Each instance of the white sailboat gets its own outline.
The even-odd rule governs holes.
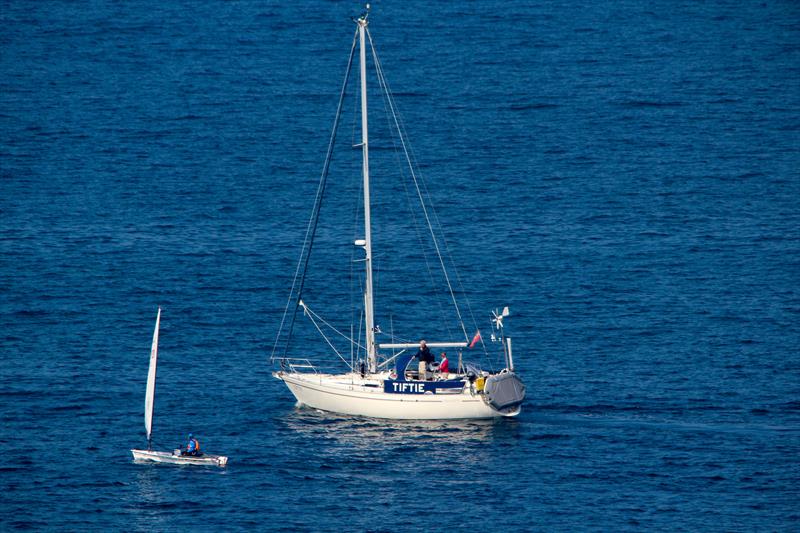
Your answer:
[[[158,342],[161,308],[159,307],[152,341],[147,382],[146,388],[144,418],[148,446],[147,450],[137,449],[130,449],[135,462],[152,462],[193,465],[219,466],[224,467],[227,463],[228,458],[224,456],[205,454],[193,456],[183,456],[180,449],[176,449],[170,452],[152,450],[152,426],[154,410],[155,389],[157,369],[158,349]]]
[[[387,102],[410,169],[432,238],[430,242],[438,255],[459,320],[461,316],[428,214],[404,137],[368,28],[369,4],[367,12],[355,20],[357,25],[330,143],[318,192],[292,288],[270,359],[280,364],[273,376],[283,381],[299,403],[319,410],[344,414],[392,419],[464,419],[506,417],[518,415],[525,396],[525,386],[514,371],[510,339],[503,334],[503,319],[509,315],[508,308],[494,313],[495,341],[501,344],[504,364],[500,370],[487,371],[473,365],[462,364],[462,352],[470,343],[462,320],[463,340],[427,343],[428,348],[451,348],[459,351],[458,364],[454,371],[445,373],[421,366],[418,372],[408,370],[417,342],[378,342],[375,334],[382,333],[375,323],[373,296],[373,258],[372,254],[366,62],[368,40],[379,83],[388,96]],[[359,48],[361,137],[360,145],[362,158],[363,237],[353,243],[364,251],[363,332],[365,336],[364,345],[350,336],[350,345],[364,350],[366,362],[360,364],[348,363],[326,336],[327,344],[350,368],[342,373],[322,373],[308,356],[291,357],[288,352],[295,316],[299,310],[315,324],[319,333],[324,334],[318,323],[330,325],[304,302],[303,285],[329,166],[356,44]],[[286,344],[281,355],[277,352],[288,317],[290,315]],[[347,337],[333,327],[340,336]],[[294,302],[294,312],[289,311]]]

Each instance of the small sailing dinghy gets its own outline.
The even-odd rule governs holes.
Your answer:
[[[462,351],[473,348],[479,339],[486,355],[487,350],[479,331],[470,342],[451,280],[460,278],[449,273],[441,253],[447,251],[446,241],[433,230],[438,220],[406,140],[402,120],[398,117],[394,97],[389,89],[368,28],[369,4],[367,12],[353,21],[357,24],[326,158],[300,258],[271,356],[272,361],[280,364],[273,376],[284,382],[299,404],[334,413],[392,419],[430,420],[435,419],[470,419],[517,416],[525,397],[525,386],[514,370],[510,339],[503,332],[503,319],[509,315],[508,307],[494,313],[492,341],[501,344],[503,367],[485,370],[481,366],[462,362]],[[419,359],[427,358],[417,335],[410,339],[396,338],[392,331],[390,342],[379,342],[378,337],[386,334],[377,324],[373,300],[373,256],[372,252],[367,89],[367,57],[371,57],[383,95],[388,121],[400,142],[395,149],[405,157],[408,167],[402,174],[413,179],[408,197],[418,199],[421,205],[411,211],[423,214],[430,234],[419,238],[422,248],[436,253],[455,312],[461,339],[427,343],[428,348],[448,348],[458,352],[458,364],[450,371],[422,366],[430,361],[420,362],[419,371],[408,369],[415,349],[420,343]],[[365,254],[350,263],[364,263],[364,273],[355,284],[364,290],[352,300],[362,306],[359,319],[351,321],[349,337],[342,326],[337,327],[310,308],[308,300],[314,297],[314,292],[304,293],[307,272],[329,170],[345,95],[357,44],[359,51],[361,140],[353,146],[361,153],[360,197],[363,201],[363,228],[353,244]],[[317,351],[303,345],[299,356],[288,352],[298,310],[311,321],[330,349],[349,369],[341,373],[322,371],[314,358]],[[335,343],[347,341],[350,351],[350,363],[341,355],[347,351],[336,348]],[[404,285],[415,291],[421,290],[413,281],[405,280]],[[392,315],[384,311],[382,317],[390,323]],[[285,337],[282,355],[277,347]],[[354,330],[363,332],[355,339]]]
[[[225,467],[228,461],[228,457],[208,454],[196,455],[181,455],[181,449],[176,449],[170,452],[152,450],[152,425],[154,409],[155,386],[157,370],[158,348],[158,341],[161,309],[159,306],[151,349],[148,376],[146,390],[144,419],[148,446],[147,450],[131,449],[135,462],[152,462],[189,465],[200,465]]]

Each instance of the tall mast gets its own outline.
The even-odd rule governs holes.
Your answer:
[[[367,99],[365,34],[368,15],[368,11],[357,20],[359,28],[361,98],[363,179],[364,212],[366,265],[365,310],[365,318],[368,370],[371,374],[377,372],[377,359],[375,339],[372,277],[372,266],[370,208],[369,153],[368,146]]]

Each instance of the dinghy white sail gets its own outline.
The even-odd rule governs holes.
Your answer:
[[[180,449],[176,449],[170,452],[152,450],[152,434],[154,407],[158,354],[158,341],[161,309],[159,306],[151,348],[145,399],[144,420],[148,445],[147,450],[133,449],[131,451],[135,462],[152,462],[193,465],[219,466],[224,467],[227,463],[228,457],[208,454],[196,455],[182,455]]]
[[[328,150],[300,258],[270,359],[278,366],[273,376],[284,382],[299,404],[324,411],[389,419],[466,419],[516,416],[520,411],[525,395],[525,386],[514,370],[510,340],[503,332],[503,319],[509,315],[508,308],[494,314],[492,341],[501,346],[503,367],[485,370],[480,366],[463,362],[462,352],[479,342],[487,352],[480,332],[470,341],[461,313],[442,254],[442,237],[435,235],[432,220],[439,221],[424,198],[427,191],[413,162],[394,98],[389,89],[368,28],[369,4],[366,12],[355,20],[356,27]],[[437,255],[463,337],[457,340],[427,343],[428,348],[446,348],[458,351],[458,361],[453,371],[446,371],[418,353],[418,370],[408,369],[420,336],[399,340],[392,334],[388,342],[379,342],[378,337],[385,334],[376,322],[373,298],[373,267],[367,90],[367,63],[368,51],[377,74],[377,81],[383,93],[388,122],[399,138],[398,152],[405,156],[412,182],[411,197],[417,197],[421,204],[421,210],[431,235],[420,244],[430,247]],[[363,276],[358,283],[364,289],[359,299],[363,306],[357,325],[351,321],[349,336],[311,309],[305,298],[304,287],[322,202],[351,69],[357,45],[359,50],[361,139],[354,147],[361,151],[361,197],[363,201],[363,238],[355,238],[355,247],[364,251],[364,258],[353,261],[364,264]],[[297,311],[310,320],[332,351],[348,368],[343,372],[324,372],[314,360],[315,350],[302,345],[300,354],[293,356],[291,342]],[[351,358],[349,363],[333,342],[344,337],[350,346]],[[354,351],[363,352],[363,360],[359,361],[352,355]],[[354,335],[356,329],[364,333],[363,339]],[[335,332],[333,341],[326,333]]]

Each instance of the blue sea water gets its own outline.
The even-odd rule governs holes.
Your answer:
[[[493,307],[508,305],[517,367],[529,387],[527,403],[517,419],[475,422],[392,422],[338,417],[298,408],[268,364],[321,169],[359,4],[347,2],[2,2],[0,21],[0,529],[107,530],[257,529],[283,531],[800,530],[800,8],[796,2],[485,2],[374,2],[370,27],[473,310],[479,321]],[[168,450],[193,430],[207,449],[231,456],[227,470],[134,465],[128,449],[143,445],[142,404],[153,321],[159,304],[163,309],[154,441]],[[400,294],[391,315],[424,323],[431,312],[426,295],[385,272],[376,297],[379,310]],[[321,259],[322,281],[309,289],[326,311],[348,317],[348,284],[323,283],[341,272]],[[389,237],[392,227],[375,232],[384,257],[415,268],[419,257]],[[395,196],[381,194],[380,140],[376,140],[376,213],[392,214]],[[344,186],[331,188],[331,209],[353,196]],[[340,134],[345,145],[359,131],[348,117]],[[348,218],[341,225],[346,245],[354,228]],[[335,223],[320,239],[338,240]]]

